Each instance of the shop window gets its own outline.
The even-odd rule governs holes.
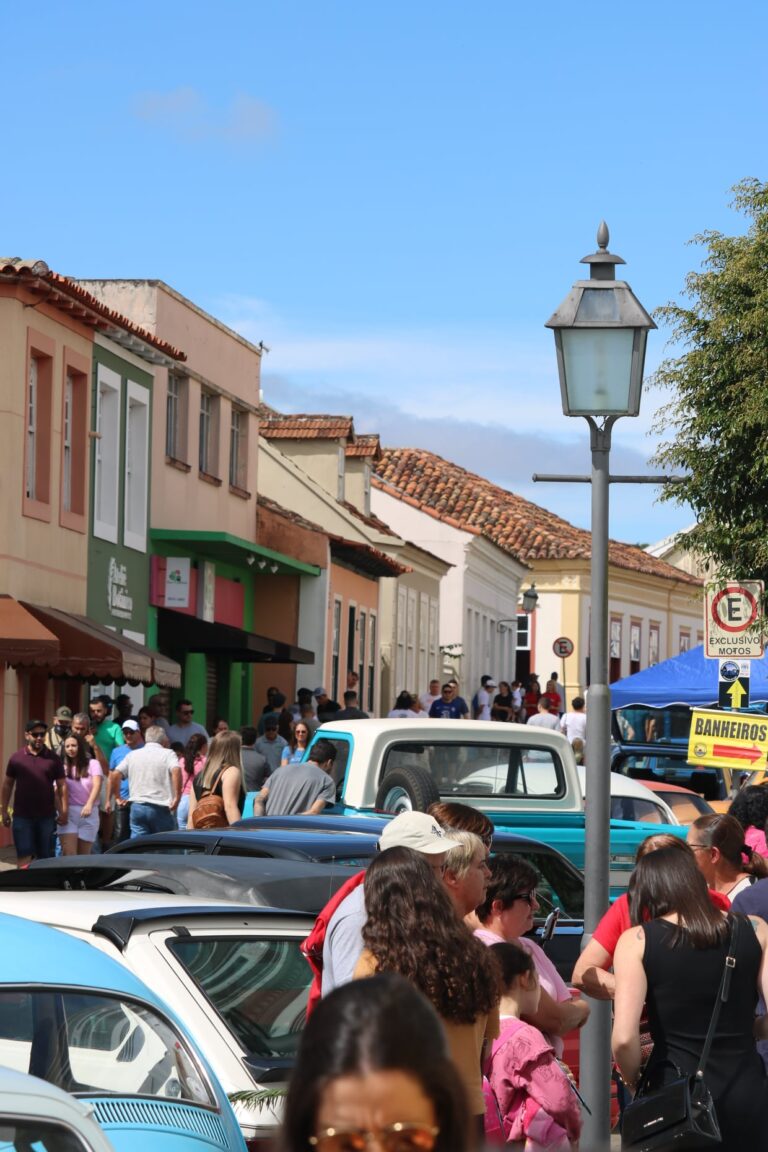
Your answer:
[[[690,630],[685,629],[680,631],[679,638],[679,653],[681,654],[689,651],[691,638]]]
[[[230,486],[244,492],[247,487],[247,448],[248,414],[244,411],[233,406],[231,410],[230,440],[229,481]]]
[[[189,388],[188,378],[169,372],[166,399],[166,457],[173,461],[186,463],[188,454],[187,431],[188,398]]]
[[[218,437],[219,415],[219,397],[207,392],[202,392],[200,403],[199,432],[199,470],[202,474],[212,477],[218,477]]]
[[[371,613],[369,619],[368,661],[367,696],[366,710],[373,715],[375,702],[376,676],[377,632],[377,614]]]
[[[364,697],[365,669],[367,630],[367,613],[362,609],[359,616],[359,634],[358,657],[358,665],[357,669],[358,677],[358,706],[362,707],[362,701]]]
[[[50,520],[51,430],[54,342],[48,338],[30,331],[28,335],[28,345],[25,399],[25,431],[23,513],[28,516],[46,521]]]
[[[124,545],[142,552],[146,552],[149,457],[149,390],[133,381],[128,381],[127,390],[124,508]]]
[[[62,403],[61,469],[60,506],[59,518],[61,526],[85,533],[87,526],[86,516],[87,468],[88,464],[87,439],[87,421],[88,389],[87,360],[65,350],[65,368]]]
[[[119,481],[120,469],[121,379],[118,374],[103,365],[99,365],[97,377],[96,416],[96,438],[94,480],[94,520],[93,531],[95,536],[117,544],[118,536]]]
[[[660,634],[658,622],[649,624],[649,668],[659,663],[659,657],[660,643],[659,638]]]
[[[609,660],[609,682],[612,683],[621,678],[621,672],[622,622],[621,618],[612,617],[610,621]]]
[[[629,669],[630,675],[634,674],[640,670],[641,662],[641,623],[633,620],[630,625],[630,633],[629,656],[630,665]]]
[[[333,612],[332,641],[331,678],[331,699],[338,699],[337,694],[339,687],[339,667],[340,645],[341,618],[342,606],[341,599],[334,599]]]

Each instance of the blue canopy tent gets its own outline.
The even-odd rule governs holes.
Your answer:
[[[635,706],[662,708],[675,704],[702,707],[718,703],[718,660],[704,657],[703,644],[614,683],[610,686],[612,710]],[[768,656],[751,661],[750,703],[768,701]]]

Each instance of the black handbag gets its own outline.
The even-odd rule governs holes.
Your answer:
[[[721,1134],[713,1100],[704,1080],[704,1073],[718,1021],[721,1007],[728,999],[732,974],[736,964],[735,951],[738,933],[738,920],[733,917],[728,951],[718,992],[701,1056],[695,1074],[685,1075],[676,1070],[677,1078],[662,1086],[649,1089],[645,1071],[641,1078],[636,1097],[625,1109],[622,1120],[621,1152],[661,1152],[704,1147],[721,1143]]]

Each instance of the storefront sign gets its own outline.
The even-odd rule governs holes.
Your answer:
[[[110,614],[121,619],[132,620],[133,612],[133,600],[128,591],[128,578],[126,565],[118,563],[113,556],[109,561],[108,568],[107,585],[108,607]]]
[[[175,558],[170,556],[166,561],[164,604],[167,608],[188,608],[190,592],[190,571],[191,563],[188,557]]]

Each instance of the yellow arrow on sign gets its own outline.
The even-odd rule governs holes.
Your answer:
[[[732,706],[737,709],[741,707],[742,700],[748,694],[742,685],[737,679],[729,689],[728,687],[726,694],[731,697]]]

